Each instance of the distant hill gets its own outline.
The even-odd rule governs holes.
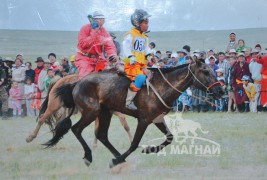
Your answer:
[[[69,56],[75,53],[76,49],[78,32],[70,31],[42,31],[20,30],[0,30],[0,56],[4,57],[8,56],[14,58],[16,54],[21,53],[24,55],[26,61],[28,60],[32,61],[36,59],[36,57],[41,56],[46,59],[49,52],[55,52],[59,58],[63,56]],[[156,44],[156,49],[162,51],[171,50],[175,51],[180,49],[186,44],[191,46],[192,50],[196,49],[205,50],[209,48],[213,48],[217,51],[224,51],[229,40],[229,33],[233,31],[237,34],[237,39],[244,39],[247,46],[254,47],[257,42],[261,44],[263,48],[267,48],[267,28],[257,28],[255,29],[225,30],[213,31],[186,31],[164,32],[152,32],[148,34],[150,41],[154,41]],[[114,32],[117,36],[116,40],[120,42],[124,32]]]

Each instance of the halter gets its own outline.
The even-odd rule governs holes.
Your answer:
[[[186,79],[188,76],[190,72],[196,81],[197,80],[203,87],[205,87],[208,94],[213,94],[209,92],[209,88],[210,89],[214,86],[221,83],[217,82],[216,82],[212,84],[208,87],[203,84],[193,73],[190,67],[192,65],[190,64],[189,63],[188,70],[187,74],[184,79]],[[173,89],[182,94],[183,92],[173,86],[165,77],[159,67],[156,68],[159,70],[159,71],[164,80],[170,85]],[[205,101],[213,106],[217,106],[215,104],[207,100],[203,100],[207,98],[202,96],[197,97],[199,96],[190,95],[193,97],[200,100],[201,101]],[[165,107],[170,108],[169,106],[165,105],[165,103],[163,103]],[[204,99],[199,98],[201,97]]]
[[[220,82],[215,82],[209,86],[208,87],[201,82],[193,73],[190,68],[190,64],[189,63],[188,70],[190,73],[191,73],[195,80],[197,80],[202,86],[206,88],[206,93],[210,94],[214,94],[209,91],[209,90],[216,85],[220,84]]]

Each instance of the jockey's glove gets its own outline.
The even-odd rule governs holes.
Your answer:
[[[131,56],[129,57],[130,61],[130,65],[134,65],[136,63],[136,59],[135,56]]]

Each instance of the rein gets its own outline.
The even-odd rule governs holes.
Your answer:
[[[194,78],[196,80],[202,85],[206,88],[208,94],[210,88],[211,88],[219,83],[220,82],[216,82],[211,85],[208,87],[206,86],[202,83],[200,81],[193,73],[190,68],[191,64],[189,64],[188,68],[188,72],[185,78],[183,79],[186,79],[188,77],[189,73],[190,72]],[[161,75],[165,81],[166,82],[170,85],[173,89],[182,94],[183,92],[173,86],[166,78],[158,66],[157,68],[159,71]],[[193,97],[200,100],[200,101],[204,101],[208,103],[213,106],[217,106],[215,104],[207,100],[204,99],[208,99],[206,97],[202,96],[198,96],[190,95]],[[164,105],[167,103],[163,103]],[[168,108],[170,108],[169,105]],[[166,105],[165,107],[167,107]]]
[[[204,87],[206,88],[206,92],[209,94],[212,94],[210,93],[209,93],[209,89],[210,89],[214,86],[220,84],[220,82],[215,82],[209,86],[208,87],[206,86],[194,75],[189,66],[191,65],[189,64],[188,68],[188,72],[189,70],[190,72],[195,79],[196,80]]]

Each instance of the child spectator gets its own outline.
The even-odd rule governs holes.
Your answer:
[[[238,41],[238,45],[236,49],[237,54],[238,53],[245,52],[245,50],[247,47],[245,45],[245,41],[243,39],[239,39]]]
[[[216,106],[216,111],[219,112],[227,111],[228,107],[228,97],[226,85],[224,79],[223,79],[219,80],[219,81],[224,91],[224,94],[220,100],[215,100]]]
[[[34,111],[35,110],[31,109],[31,102],[34,97],[35,86],[33,82],[31,77],[26,77],[26,84],[24,86],[24,90],[26,102],[27,114],[27,116],[32,117],[36,116],[35,115]]]
[[[32,82],[34,82],[35,76],[35,72],[32,68],[32,63],[30,62],[26,62],[25,67],[26,69],[25,73],[26,77],[30,77],[32,80]]]
[[[12,104],[13,113],[13,117],[20,116],[21,116],[22,110],[21,105],[22,107],[21,92],[19,88],[18,83],[19,82],[13,82],[12,85],[11,90],[10,88],[9,93],[11,98]]]
[[[152,41],[149,45],[150,53],[154,55],[156,55],[156,49],[155,51],[156,44],[153,42]]]
[[[245,75],[244,75],[241,80],[242,80],[243,86],[247,95],[249,99],[249,104],[250,112],[257,112],[257,101],[255,100],[255,96],[256,97],[258,92],[257,92],[254,84],[249,81],[251,81],[249,76]]]
[[[217,75],[217,79],[218,81],[223,80],[225,81],[224,73],[222,72],[225,71],[221,68],[220,68],[216,70]]]
[[[34,110],[35,110],[36,114],[39,114],[39,110],[41,106],[41,97],[39,93],[38,87],[36,84],[34,87],[34,94],[33,98],[34,97],[31,102],[31,106],[30,108]]]
[[[48,95],[49,86],[53,77],[54,77],[54,73],[52,69],[48,69],[47,72],[47,76],[48,74],[47,78],[45,82],[45,90]]]

